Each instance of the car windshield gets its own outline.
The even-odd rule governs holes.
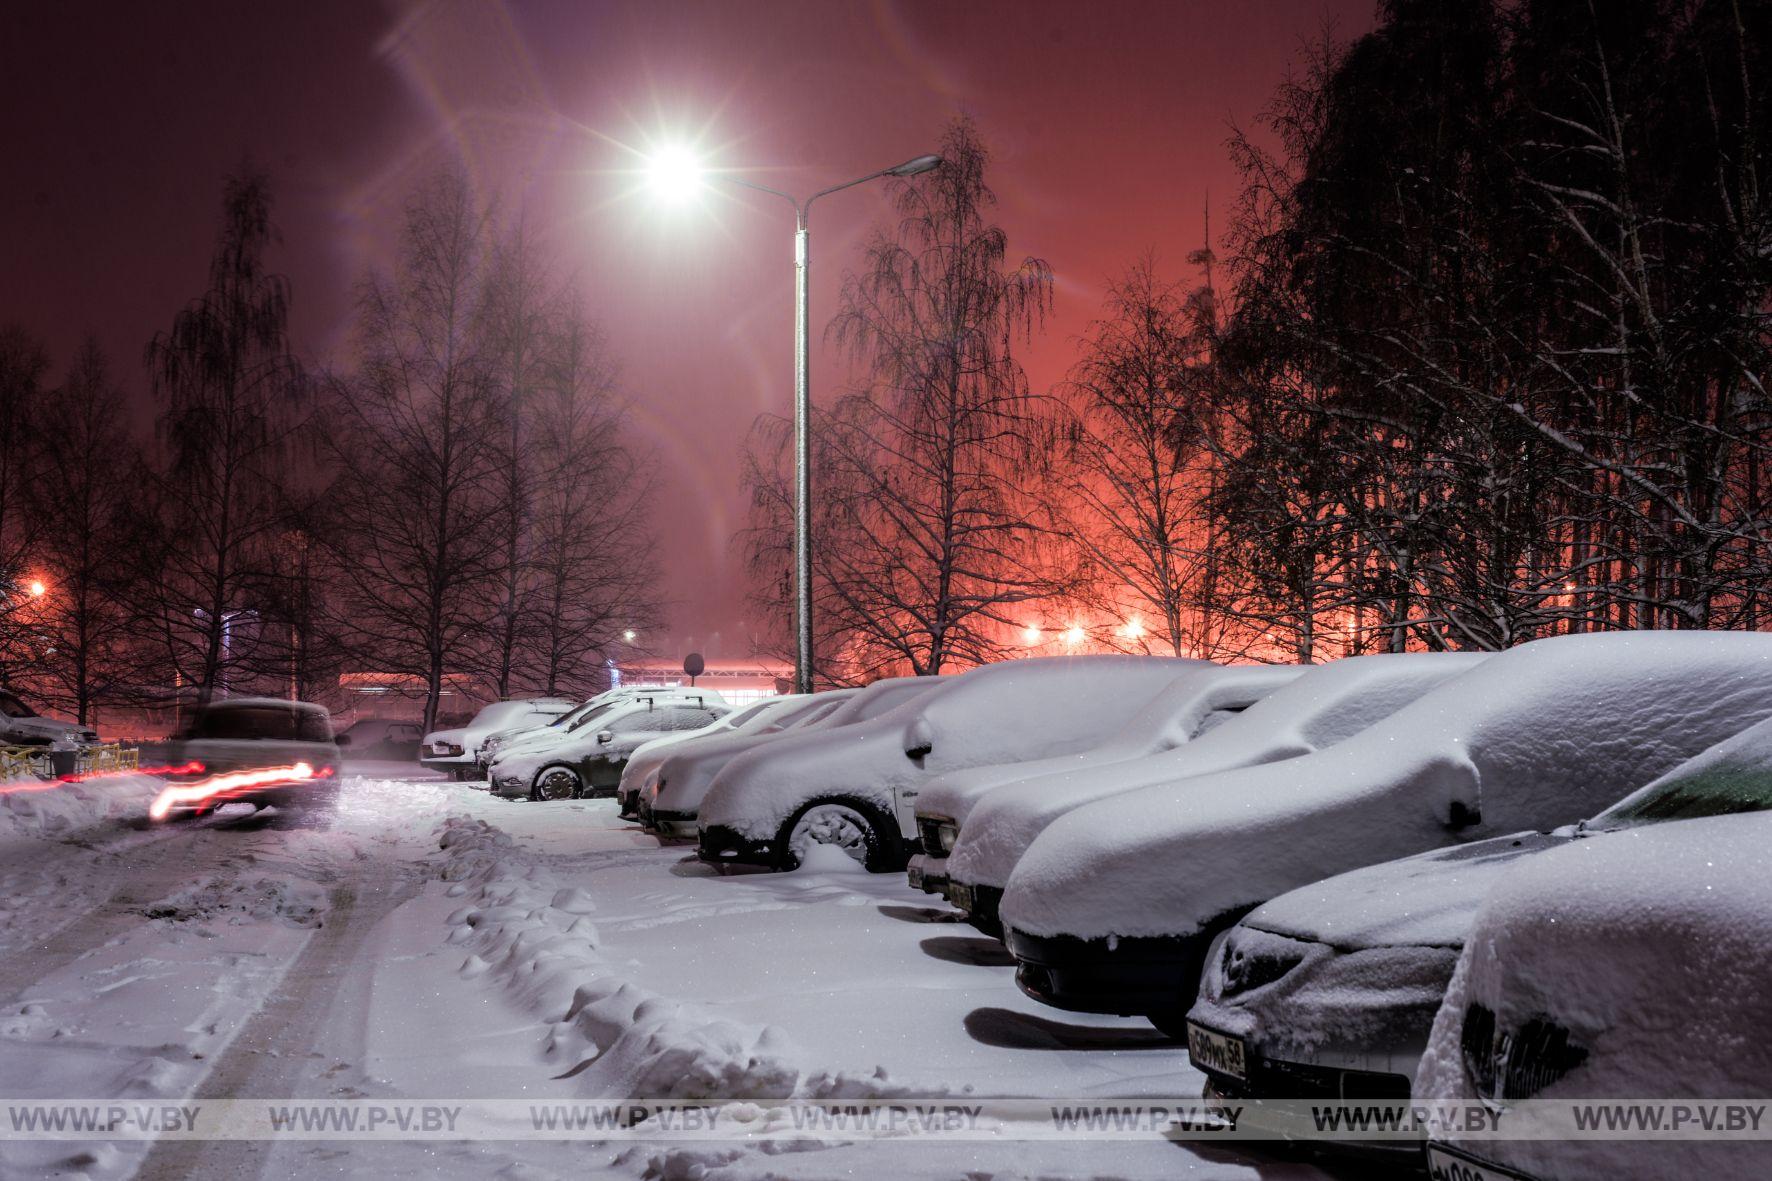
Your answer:
[[[1586,826],[1592,828],[1616,828],[1648,823],[1752,812],[1772,809],[1772,768],[1723,764],[1719,766],[1708,766],[1689,775],[1671,780],[1655,790],[1630,797],[1602,813]]]
[[[268,706],[231,707],[206,710],[194,719],[188,737],[196,739],[255,740],[326,742],[333,740],[326,715],[310,710],[298,710]]]
[[[609,702],[597,706],[585,712],[568,727],[568,731],[576,731],[588,724],[604,716],[619,703],[615,702]]]
[[[27,718],[36,716],[34,711],[19,698],[9,692],[0,692],[0,715],[10,718]]]

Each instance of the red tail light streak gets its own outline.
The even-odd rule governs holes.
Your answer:
[[[308,762],[298,762],[289,766],[264,768],[213,775],[196,783],[166,786],[148,809],[153,820],[164,820],[176,806],[198,804],[261,787],[277,784],[302,782],[330,776],[334,771],[329,765],[318,772]]]

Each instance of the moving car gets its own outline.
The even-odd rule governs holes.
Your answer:
[[[1332,746],[1397,711],[1433,688],[1478,666],[1488,654],[1420,653],[1350,657],[1317,667],[1289,666],[1266,671],[1288,674],[1286,680],[1208,733],[1178,746],[1165,713],[1180,705],[1185,715],[1240,688],[1239,668],[1227,668],[1193,695],[1177,701],[1175,687],[1157,699],[1110,743],[1069,765],[1000,786],[970,783],[968,772],[939,782],[924,792],[917,807],[925,849],[944,858],[931,860],[921,885],[938,888],[979,927],[995,934],[998,904],[1015,864],[1035,838],[1058,817],[1097,800],[1201,774],[1295,758]]]
[[[1628,850],[1647,826],[1772,809],[1772,720],[1766,720],[1702,752],[1586,821],[1545,832],[1522,832],[1352,871],[1276,897],[1253,911],[1218,940],[1208,957],[1198,1001],[1188,1015],[1190,1050],[1208,1079],[1208,1096],[1230,1101],[1252,1098],[1408,1098],[1440,1004],[1487,893],[1521,867],[1575,844],[1617,843]]]
[[[419,723],[393,719],[363,718],[354,722],[336,738],[337,745],[353,759],[367,759],[409,761],[418,757],[422,742],[422,728]]]
[[[649,784],[642,785],[637,811],[645,827],[662,835],[693,839],[699,835],[698,817],[700,805],[721,771],[736,758],[768,744],[797,740],[812,734],[871,720],[936,687],[943,679],[932,677],[883,678],[857,690],[843,690],[815,695],[813,704],[781,722],[779,727],[753,734],[731,735],[698,743],[693,749],[675,753],[660,766]]]
[[[576,703],[562,698],[537,698],[494,702],[483,707],[465,727],[436,730],[425,736],[420,761],[425,767],[446,772],[454,779],[472,778],[477,769],[475,755],[481,743],[493,732],[523,725],[542,725],[570,711]]]
[[[1343,743],[1301,758],[1192,778],[1096,802],[1060,817],[1033,841],[1011,874],[1001,905],[1006,945],[1018,961],[1017,980],[1026,993],[1062,1008],[1149,1016],[1166,1031],[1181,1036],[1211,939],[1263,901],[1333,874],[1424,850],[1574,822],[1698,752],[1772,713],[1772,636],[1757,633],[1637,632],[1565,636],[1537,641],[1501,653]]]
[[[341,754],[333,738],[328,711],[318,704],[271,698],[231,698],[198,707],[183,730],[169,740],[169,763],[189,768],[155,802],[152,813],[156,820],[173,815],[200,815],[225,803],[246,802],[260,806],[298,806],[326,802],[335,783]]]
[[[1081,656],[1014,660],[972,668],[870,721],[776,743],[737,758],[721,772],[699,809],[699,856],[715,864],[754,864],[786,870],[796,867],[813,844],[834,846],[877,872],[902,868],[916,841],[914,803],[920,788],[937,775],[966,768],[1029,761],[1082,751],[1098,745],[1177,678],[1217,667],[1204,662],[1163,657]]]
[[[624,696],[586,714],[560,741],[501,752],[488,771],[493,794],[538,800],[555,800],[614,793],[629,756],[643,744],[665,735],[700,730],[732,711],[713,696],[671,689],[652,695]]]
[[[1503,1139],[1438,1138],[1427,1147],[1427,1163],[1433,1177],[1505,1181],[1587,1181],[1599,1178],[1760,1178],[1772,1176],[1772,1145],[1762,1121],[1747,1127],[1772,1087],[1772,977],[1772,873],[1767,873],[1772,814],[1722,816],[1640,828],[1591,841],[1574,840],[1521,866],[1497,885],[1475,917],[1420,1063],[1414,1094],[1419,1101],[1469,1103],[1503,1113]],[[1675,1135],[1630,1138],[1629,1132],[1573,1137],[1571,1104],[1591,1101],[1597,1117],[1663,1119]],[[1545,1138],[1528,1139],[1537,1118],[1566,1120]],[[1705,784],[1702,791],[1734,794],[1728,784]],[[1725,1135],[1731,1116],[1740,1139]]]

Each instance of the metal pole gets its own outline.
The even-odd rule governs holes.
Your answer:
[[[795,369],[795,435],[794,578],[796,645],[795,692],[805,694],[813,691],[813,657],[811,562],[811,491],[809,437],[810,430],[808,252],[807,206],[797,206],[795,246],[796,276]]]

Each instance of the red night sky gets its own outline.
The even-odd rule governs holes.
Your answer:
[[[737,450],[756,413],[788,410],[791,387],[791,211],[769,198],[711,193],[688,208],[661,208],[641,191],[635,171],[648,146],[687,140],[719,165],[783,190],[811,191],[929,150],[950,113],[971,113],[995,155],[992,180],[1013,251],[1046,257],[1060,279],[1055,313],[1025,359],[1036,390],[1058,381],[1109,277],[1146,249],[1174,274],[1201,240],[1204,201],[1227,204],[1237,185],[1223,146],[1231,124],[1250,125],[1308,42],[1367,30],[1373,0],[1022,2],[480,2],[380,5],[361,0],[288,3],[13,4],[0,19],[9,58],[0,85],[10,175],[0,191],[0,320],[17,320],[49,340],[59,365],[85,331],[97,332],[132,392],[145,400],[141,347],[201,287],[225,173],[247,154],[273,175],[284,242],[277,264],[293,280],[295,343],[311,361],[344,363],[354,279],[388,258],[402,198],[418,178],[457,163],[507,212],[521,212],[583,289],[619,356],[642,438],[660,457],[659,516],[678,645],[693,641],[712,654],[744,655],[741,567],[728,539],[743,517]],[[813,219],[814,332],[828,319],[841,271],[886,208],[879,190],[855,189],[820,204]],[[845,380],[842,365],[815,357],[815,397]]]

